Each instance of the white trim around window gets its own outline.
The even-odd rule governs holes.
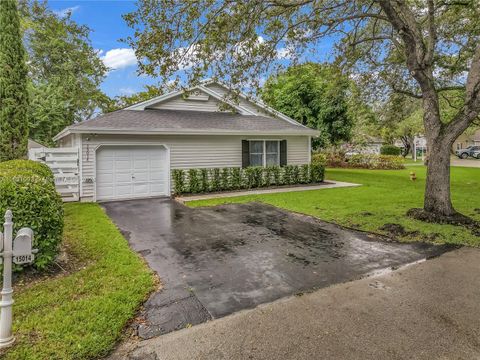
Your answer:
[[[265,167],[270,166],[280,166],[280,144],[281,140],[275,139],[269,140],[271,139],[252,139],[248,140],[249,144],[249,160],[250,166],[261,166]],[[259,151],[259,149],[253,149],[255,151],[252,151],[252,144],[253,142],[262,143],[262,152]],[[267,143],[276,143],[276,151],[272,151],[271,147],[267,152]],[[276,156],[275,163],[266,164],[268,160],[269,161],[272,159],[272,155]],[[258,157],[261,157],[262,166],[258,164]],[[252,161],[252,154],[253,158],[257,157],[257,161]]]

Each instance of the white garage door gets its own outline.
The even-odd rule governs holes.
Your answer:
[[[162,146],[107,146],[101,148],[97,151],[96,166],[96,196],[97,200],[102,200],[125,199],[147,197],[164,195],[168,195],[168,167],[167,150]]]

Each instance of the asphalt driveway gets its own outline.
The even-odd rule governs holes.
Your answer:
[[[376,272],[396,267],[443,253],[448,248],[421,244],[403,244],[385,241],[364,233],[347,230],[338,226],[310,217],[292,213],[268,205],[256,203],[224,205],[215,207],[191,209],[170,199],[159,198],[103,203],[106,212],[118,226],[133,248],[143,256],[153,270],[157,272],[164,288],[151,296],[136,324],[139,336],[145,339],[220,317],[286,296],[301,293],[339,283],[361,278]]]

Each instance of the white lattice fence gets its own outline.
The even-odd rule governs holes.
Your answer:
[[[78,148],[35,148],[29,150],[29,159],[45,163],[54,173],[56,189],[61,194],[63,201],[79,201],[79,195],[79,152]]]

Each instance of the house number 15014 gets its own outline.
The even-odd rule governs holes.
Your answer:
[[[29,263],[33,262],[34,258],[34,256],[32,255],[20,255],[18,256],[14,256],[13,258],[13,262],[16,264],[22,264]]]

